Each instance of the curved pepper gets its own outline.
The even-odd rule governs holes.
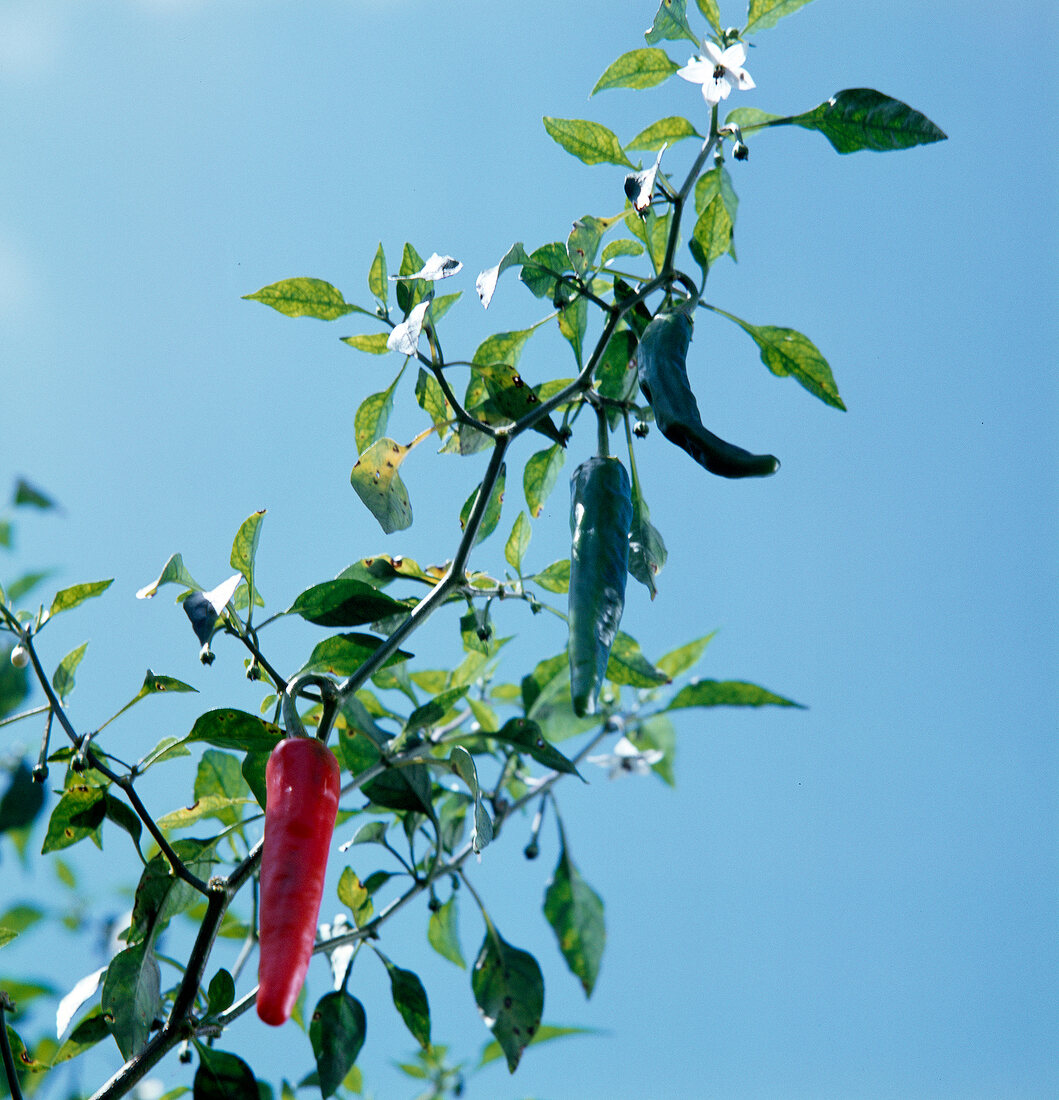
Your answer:
[[[771,475],[779,469],[779,461],[772,455],[755,455],[716,436],[703,426],[695,397],[688,381],[686,359],[692,332],[691,320],[685,312],[660,313],[653,318],[641,337],[637,355],[639,381],[642,392],[651,406],[659,429],[666,438],[680,447],[711,473],[728,478]]]
[[[579,465],[571,480],[571,522],[572,540],[569,598],[569,654],[573,708],[579,717],[595,713],[598,694],[623,611],[628,564],[629,536],[633,515],[629,477],[619,459],[612,457],[594,457]]]
[[[308,737],[291,737],[278,742],[266,765],[266,815],[260,875],[259,927],[259,987],[256,1003],[259,1018],[276,1027],[288,1019],[302,987],[313,949],[330,844],[336,819],[340,788],[340,769],[334,754],[319,739]]]

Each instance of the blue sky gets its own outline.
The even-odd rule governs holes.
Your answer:
[[[1040,1097],[1057,1091],[1057,502],[1055,13],[1050,3],[970,4],[928,16],[910,0],[879,6],[818,0],[755,39],[747,64],[758,86],[737,103],[783,114],[809,109],[843,87],[874,87],[927,113],[950,140],[903,153],[838,156],[821,136],[789,127],[753,136],[749,162],[729,165],[739,197],[738,266],[725,259],[711,273],[710,301],[742,317],[804,331],[828,357],[849,410],[839,414],[763,368],[749,339],[717,317],[700,319],[692,348],[692,378],[711,429],[783,460],[778,476],[753,485],[710,478],[653,434],[637,456],[653,518],[670,550],[655,602],[633,584],[623,624],[651,657],[717,628],[700,675],[752,680],[809,705],[808,711],[687,712],[680,723],[676,791],[648,778],[562,790],[565,825],[578,866],[607,902],[609,943],[596,993],[587,1004],[556,951],[538,902],[556,853],[553,832],[538,863],[525,864],[516,825],[473,871],[505,938],[539,954],[547,983],[546,1020],[603,1032],[530,1051],[512,1080],[494,1065],[468,1093],[488,1097]],[[48,630],[51,661],[91,637],[74,700],[77,723],[90,728],[136,693],[147,665],[198,685],[200,697],[164,700],[115,731],[115,752],[182,731],[208,705],[257,706],[233,647],[206,671],[172,602],[132,598],[175,550],[204,584],[225,578],[232,535],[250,512],[268,508],[258,565],[271,610],[360,557],[385,550],[435,562],[456,547],[455,511],[480,478],[483,463],[417,453],[405,471],[417,519],[410,531],[385,537],[349,489],[356,404],[389,383],[396,364],[359,355],[337,339],[368,326],[289,320],[240,297],[285,276],[317,275],[367,306],[366,273],[380,239],[395,266],[404,240],[464,261],[446,342],[472,350],[487,333],[535,323],[542,310],[509,273],[484,315],[472,281],[511,245],[564,239],[575,217],[620,209],[622,170],[580,165],[546,136],[540,116],[597,118],[627,140],[663,114],[703,120],[699,90],[675,79],[651,91],[587,94],[611,59],[642,44],[651,3],[327,2],[309,5],[125,1],[103,6],[0,2],[0,381],[0,475],[28,477],[64,504],[63,517],[24,517],[3,574],[54,565],[57,585],[115,576],[110,594]],[[398,920],[384,950],[425,976],[438,1038],[472,1061],[485,1039],[464,973],[431,955],[419,912]],[[412,1096],[389,1063],[411,1051],[379,974],[362,967],[370,1037],[359,1062],[377,1096]],[[224,1041],[276,1080],[310,1067],[309,1043],[293,1026],[275,1036],[247,1018]],[[510,679],[564,644],[558,627],[512,612]],[[541,565],[566,553],[566,495],[560,485],[533,531]],[[83,856],[84,876],[129,883],[137,872],[119,836]],[[572,373],[568,348],[542,332],[520,365],[535,380]],[[434,660],[455,659],[453,625],[439,617],[413,648]],[[276,659],[294,667],[316,634],[280,627]],[[501,533],[479,547],[473,564],[502,570]],[[4,891],[32,897],[49,879],[41,866]],[[465,906],[464,953],[473,953],[482,930]],[[392,434],[412,436],[423,418],[398,412]],[[191,1079],[172,1059],[160,1074],[169,1088]],[[510,479],[503,534],[522,501]],[[35,974],[40,943],[25,956],[3,949]],[[165,788],[151,792],[160,813],[177,806]],[[567,470],[593,446],[575,436]],[[742,21],[742,6],[722,2],[725,22]]]

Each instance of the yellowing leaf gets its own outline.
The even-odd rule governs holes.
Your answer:
[[[373,444],[360,457],[351,472],[351,485],[387,534],[408,528],[412,522],[412,511],[407,491],[399,474],[399,466],[412,448],[396,443],[392,438],[384,437]]]

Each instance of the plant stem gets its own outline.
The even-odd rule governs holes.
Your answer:
[[[6,1021],[4,1014],[6,1009],[13,1008],[13,1005],[5,991],[0,990],[0,1055],[2,1059],[12,1100],[23,1100],[22,1094],[13,1055],[8,1038]]]

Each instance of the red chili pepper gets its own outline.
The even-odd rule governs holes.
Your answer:
[[[320,740],[310,737],[290,737],[280,742],[270,754],[266,769],[266,815],[260,875],[259,925],[259,988],[256,1001],[259,1018],[270,1025],[279,1026],[289,1018],[304,981],[313,948],[330,845],[336,818],[340,789],[340,769],[334,754]]]

